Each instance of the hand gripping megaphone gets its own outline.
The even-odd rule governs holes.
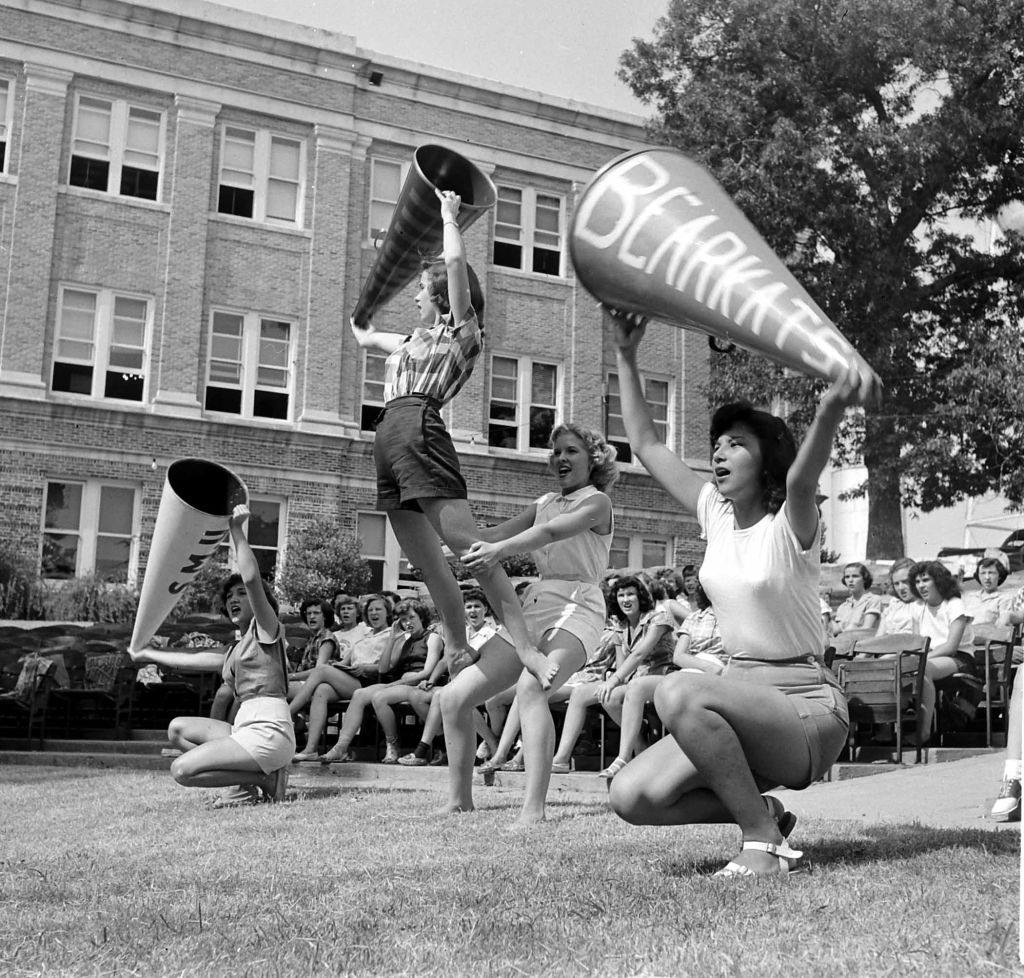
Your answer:
[[[570,235],[570,254],[579,281],[598,301],[613,308],[700,331],[768,357],[806,374],[832,380],[844,369],[856,366],[865,377],[871,369],[813,301],[712,176],[676,149],[661,148],[629,152],[611,161],[595,174],[578,202]]]
[[[443,242],[443,228],[435,189],[453,191],[462,199],[456,222],[462,232],[496,202],[496,191],[491,179],[469,160],[454,151],[438,145],[423,145],[415,150],[411,167],[401,190],[387,233],[362,288],[351,318],[357,326],[364,326],[376,311],[419,274],[422,261],[440,253]]]
[[[219,464],[196,458],[174,460],[168,468],[154,530],[129,649],[135,651],[147,645],[179,599],[180,595],[225,538],[228,531],[228,519],[236,505],[248,503],[248,491],[240,477]]]

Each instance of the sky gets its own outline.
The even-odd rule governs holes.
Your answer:
[[[656,20],[665,13],[669,0],[286,0],[215,0],[218,4],[353,36],[359,46],[380,53],[604,107],[647,116],[651,114],[616,77],[619,57],[634,37],[651,38]]]

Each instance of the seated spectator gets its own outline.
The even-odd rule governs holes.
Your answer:
[[[930,639],[923,699],[924,715],[923,730],[930,731],[935,703],[935,685],[949,682],[955,676],[973,676],[975,670],[973,652],[973,630],[970,616],[966,612],[959,587],[949,570],[937,560],[916,563],[909,573],[914,593],[923,603],[919,632]]]
[[[846,565],[843,574],[843,583],[850,592],[850,596],[836,608],[831,625],[832,636],[838,636],[847,631],[864,629],[873,630],[877,627],[882,610],[882,603],[878,595],[869,591],[874,579],[867,567],[861,563],[854,562]]]
[[[351,649],[354,644],[367,636],[371,630],[361,617],[358,600],[353,596],[342,592],[335,596],[333,607],[337,626],[334,632],[334,636],[338,644],[338,658],[344,658]]]
[[[722,642],[716,617],[706,594],[698,583],[695,594],[701,609],[688,615],[677,631],[673,660],[674,669],[693,669],[718,676],[724,669],[725,663],[722,657]],[[617,757],[599,774],[610,781],[625,766],[638,750],[643,719],[646,706],[654,701],[654,694],[665,675],[649,675],[631,680],[625,688],[620,725],[620,745]]]
[[[324,665],[338,658],[338,645],[331,630],[335,623],[333,609],[328,603],[315,599],[307,598],[300,605],[300,619],[306,624],[309,631],[309,637],[294,668],[289,673],[289,699],[294,698],[306,680],[317,666]]]
[[[672,614],[677,627],[681,625],[687,616],[693,612],[688,595],[684,588],[684,579],[682,573],[673,568],[664,568],[655,574],[654,579],[665,593],[660,597],[652,588],[652,594],[660,605]]]
[[[699,604],[695,593],[699,583],[698,569],[693,564],[686,564],[681,571],[681,575],[683,584],[682,589],[682,595],[686,598],[691,612],[699,610]]]
[[[349,700],[355,691],[365,685],[377,682],[379,660],[394,636],[390,627],[393,620],[393,609],[387,599],[380,595],[370,595],[363,608],[363,619],[369,630],[364,638],[354,643],[347,653],[337,660],[315,667],[291,701],[290,709],[293,717],[309,704],[310,710],[306,747],[302,754],[314,752],[324,731],[330,704],[342,700]]]
[[[915,563],[912,559],[905,557],[895,560],[889,571],[889,581],[893,596],[882,612],[876,634],[880,636],[899,634],[919,634],[921,617],[923,612],[923,604],[914,593],[910,576]]]
[[[606,676],[609,669],[614,666],[616,653],[621,647],[618,625],[605,630],[597,647],[582,669],[571,675],[564,685],[548,696],[548,704],[559,704],[570,700],[573,689],[584,684],[601,682]],[[490,759],[480,766],[480,771],[486,776],[499,769],[518,771],[524,770],[525,766],[521,746],[511,758],[510,755],[520,732],[518,706],[514,700],[514,686],[511,691],[513,698],[496,747]]]
[[[964,599],[965,609],[972,618],[973,625],[1002,625],[1008,623],[1010,610],[1013,598],[1010,594],[1000,590],[1008,575],[1008,568],[996,557],[986,557],[979,561],[973,576],[979,585],[979,590],[968,592]]]
[[[570,696],[561,736],[552,764],[553,773],[567,773],[571,767],[571,756],[584,724],[587,709],[599,703],[616,723],[620,722],[626,683],[631,679],[649,675],[662,675],[671,669],[674,645],[672,617],[665,611],[657,609],[648,589],[636,576],[619,577],[615,585],[614,597],[617,608],[616,623],[619,649],[615,668],[604,681],[583,684],[574,688]]]
[[[444,645],[440,635],[430,627],[433,613],[419,600],[402,600],[395,609],[397,629],[393,640],[383,654],[378,664],[381,682],[356,689],[344,713],[337,743],[332,750],[318,758],[324,764],[351,761],[350,747],[360,729],[366,707],[372,706],[384,730],[386,743],[385,764],[398,763],[398,728],[392,705],[408,701],[414,689],[430,678],[441,660]],[[315,745],[307,744],[306,750],[296,756],[295,761],[312,760],[315,756],[311,750]]]
[[[828,649],[831,639],[832,608],[830,604],[823,596],[819,595],[820,614],[822,623],[824,647]]]

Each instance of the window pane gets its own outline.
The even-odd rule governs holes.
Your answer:
[[[123,165],[121,172],[120,195],[152,200],[156,200],[158,195],[159,175],[157,171]]]
[[[493,263],[499,266],[517,269],[521,269],[522,265],[522,247],[518,245],[507,244],[496,240],[494,244],[493,253]]]
[[[609,567],[617,569],[628,567],[629,561],[629,540],[628,536],[614,535],[609,554]]]
[[[159,144],[161,121],[161,113],[130,106],[128,113],[126,140],[123,162],[130,166],[155,171],[159,169]]]
[[[394,205],[389,203],[370,202],[369,237],[374,238],[381,237],[386,234],[394,212]]]
[[[532,407],[530,413],[529,444],[531,448],[544,448],[548,447],[551,433],[554,427],[555,413],[553,409]]]
[[[132,532],[132,521],[134,505],[134,490],[128,487],[100,486],[100,506],[98,528],[99,533],[117,534],[130,536]]]
[[[74,154],[93,156],[105,159],[109,157],[110,128],[111,124],[111,102],[83,97],[79,101],[73,150]]]
[[[642,543],[642,567],[647,568],[666,564],[666,542],[663,540],[651,540],[645,539]]]
[[[517,448],[517,432],[515,426],[505,426],[491,423],[488,428],[488,445],[492,447],[504,448],[513,450]]]
[[[62,294],[60,334],[63,338],[92,342],[96,307],[96,294],[65,289]]]
[[[255,132],[227,127],[224,135],[221,181],[241,187],[252,188],[255,151]]]
[[[294,222],[297,218],[298,184],[276,180],[270,180],[268,184],[266,211],[266,216],[271,219]]]
[[[241,365],[236,362],[226,362],[211,359],[209,376],[211,383],[226,384],[241,384]]]
[[[55,361],[53,369],[52,390],[76,394],[90,395],[92,391],[93,368],[89,366],[73,365]]]
[[[290,334],[290,324],[286,322],[267,320],[265,319],[261,321],[261,340],[272,340],[281,341],[287,344]]]
[[[287,388],[288,384],[288,374],[287,370],[259,366],[257,372],[257,377],[256,382],[258,386],[263,387]]]
[[[69,185],[106,192],[108,187],[110,166],[108,161],[94,159],[80,155],[72,155],[68,181]]]
[[[67,578],[74,577],[76,572],[78,545],[79,537],[75,534],[67,534],[63,535],[47,533],[43,537],[42,559],[41,564],[43,576],[49,578]]]
[[[385,553],[386,529],[386,518],[383,514],[371,513],[358,513],[357,518],[357,534],[359,538],[364,556],[373,557],[383,557]]]
[[[237,414],[241,414],[241,390],[212,386],[206,388],[204,405],[206,410],[218,412]]]
[[[534,404],[554,405],[556,400],[557,380],[557,367],[553,365],[534,363],[532,370],[531,399]]]
[[[289,394],[261,389],[255,389],[253,397],[253,416],[282,420],[288,419]]]
[[[0,141],[6,142],[7,136],[7,119],[9,103],[9,82],[5,80],[0,80]],[[0,169],[2,169],[2,160],[0,160]]]
[[[371,199],[394,204],[398,199],[401,187],[401,164],[383,160],[373,159],[371,173]]]
[[[77,532],[80,528],[82,485],[72,483],[48,482],[45,509],[45,525],[46,529],[72,530]]]
[[[117,295],[114,303],[113,340],[120,345],[128,345],[138,347],[143,345],[148,308],[147,300],[133,299]]]
[[[213,317],[213,328],[216,333],[225,335],[242,336],[244,322],[243,317],[239,315],[222,312],[214,312]]]
[[[270,150],[269,177],[297,183],[300,173],[300,143],[272,136]]]
[[[280,503],[271,501],[251,500],[249,507],[251,515],[248,526],[248,539],[253,546],[271,547],[278,548],[279,540]]]
[[[254,211],[254,204],[255,196],[253,190],[222,185],[218,192],[218,212],[248,218],[252,218]]]
[[[108,536],[98,536],[96,543],[96,553],[95,572],[98,577],[105,581],[124,582],[127,578],[131,549],[131,538]]]
[[[561,255],[559,251],[554,251],[535,246],[533,250],[532,270],[536,273],[554,276],[560,276],[560,271]]]

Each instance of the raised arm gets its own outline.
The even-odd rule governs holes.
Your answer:
[[[357,326],[354,321],[350,320],[350,327],[359,347],[374,349],[389,355],[401,346],[407,338],[404,334],[378,331],[370,322],[364,327]]]
[[[256,637],[261,643],[268,644],[275,641],[280,637],[282,629],[278,616],[265,593],[258,563],[248,543],[244,527],[246,521],[250,515],[247,507],[241,504],[236,506],[229,520],[229,529],[239,573],[245,586],[256,624]]]
[[[462,561],[472,572],[496,565],[502,558],[515,554],[537,550],[551,543],[593,530],[607,532],[611,517],[611,501],[602,492],[590,497],[575,511],[557,516],[547,523],[536,526],[532,525],[506,538],[493,543],[477,542],[463,556]]]
[[[881,391],[879,378],[873,372],[863,375],[853,368],[845,370],[822,396],[816,413],[787,476],[786,510],[790,524],[801,546],[806,549],[811,546],[818,528],[818,511],[816,497],[820,476],[829,459],[835,435],[847,407],[879,401]]]
[[[443,224],[443,257],[446,268],[448,284],[448,297],[453,325],[462,322],[471,307],[471,301],[467,261],[463,239],[456,220],[462,199],[452,191],[441,191],[434,189],[439,200]]]
[[[605,320],[613,325],[617,356],[621,405],[626,432],[632,449],[655,480],[692,515],[696,515],[698,498],[705,481],[668,448],[659,438],[644,396],[636,360],[636,351],[646,329],[646,322],[603,307]]]

